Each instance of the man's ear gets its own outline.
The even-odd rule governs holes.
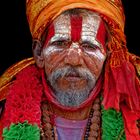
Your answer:
[[[39,68],[43,68],[44,66],[44,60],[42,52],[42,47],[44,46],[42,46],[40,41],[38,40],[33,40],[32,47],[33,55],[36,63]]]

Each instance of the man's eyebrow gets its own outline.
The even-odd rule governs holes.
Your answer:
[[[95,40],[85,39],[84,39],[80,42],[83,43],[87,43],[92,46],[96,46],[101,47],[101,45],[98,41],[94,39]]]
[[[58,35],[60,34],[53,36],[50,41],[49,43],[51,44],[52,43],[58,41],[68,41],[70,39],[68,37],[64,35]]]

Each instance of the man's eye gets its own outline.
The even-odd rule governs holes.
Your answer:
[[[52,45],[59,46],[67,46],[69,44],[65,41],[56,41],[52,43]]]
[[[96,45],[92,45],[87,43],[83,43],[82,46],[84,49],[96,49],[97,46]]]

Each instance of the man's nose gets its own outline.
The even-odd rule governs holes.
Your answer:
[[[70,47],[67,51],[67,54],[65,58],[65,64],[71,65],[74,66],[78,66],[83,64],[82,54],[82,50],[80,48],[78,43],[72,43]]]

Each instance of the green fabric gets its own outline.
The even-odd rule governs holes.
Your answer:
[[[124,130],[124,125],[121,112],[117,112],[113,109],[111,109],[105,110],[103,106],[102,107],[101,111],[102,113],[102,140],[126,140]],[[27,123],[29,122],[24,122],[26,123],[11,124],[9,128],[4,128],[3,132],[3,136],[4,140],[40,140],[40,131],[38,126],[36,125],[32,125]]]
[[[120,112],[116,112],[116,110],[112,109],[105,110],[103,106],[102,107],[102,140],[126,140],[125,134],[124,131],[124,123],[122,117],[122,113]]]
[[[25,122],[26,123],[11,124],[9,130],[8,128],[4,128],[3,132],[3,136],[4,140],[40,140],[40,131],[38,126],[36,125],[32,125],[27,123],[29,122]]]

